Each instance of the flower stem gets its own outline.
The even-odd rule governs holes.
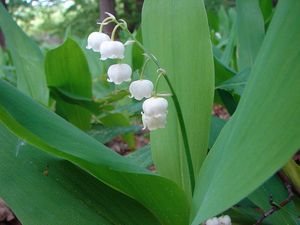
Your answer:
[[[147,65],[150,61],[150,59],[148,56],[147,58],[143,65],[140,75],[140,79],[143,79],[144,77],[144,73]]]
[[[157,77],[155,84],[155,90],[154,95],[157,96],[158,90],[158,85],[161,78],[164,74],[161,72],[160,72]]]
[[[172,94],[172,99],[175,106],[175,108],[177,112],[178,119],[180,126],[182,135],[186,158],[187,159],[189,172],[191,185],[192,193],[193,193],[195,185],[195,176],[192,162],[192,158],[186,129],[182,112],[177,96],[173,87],[168,77],[167,77],[165,73],[163,77],[164,77],[169,87]]]
[[[168,85],[172,95],[172,99],[177,113],[178,120],[180,127],[183,139],[184,148],[186,157],[187,160],[189,173],[192,192],[193,193],[195,185],[195,176],[193,166],[191,153],[185,124],[181,108],[179,102],[178,98],[172,85],[166,73],[163,69],[160,65],[159,61],[153,56],[154,55],[149,53],[145,47],[137,40],[127,28],[123,27],[124,31],[126,31],[128,34],[135,42],[151,59],[156,65],[158,69],[158,71],[163,71],[165,72],[160,72],[159,75],[160,76],[163,75]],[[159,80],[159,76],[158,78],[157,80]],[[156,87],[157,89],[157,84]]]
[[[104,25],[106,25],[113,21],[112,18],[108,17],[104,19],[100,24],[101,24],[100,27],[99,32],[101,32],[102,33]]]
[[[111,39],[113,42],[115,39],[115,37],[117,29],[123,25],[124,24],[118,23],[114,28],[112,32]]]

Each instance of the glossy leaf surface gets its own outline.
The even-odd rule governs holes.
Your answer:
[[[226,124],[205,161],[198,178],[198,183],[193,201],[195,218],[192,224],[196,225],[200,222],[223,211],[236,203],[255,189],[287,162],[300,146],[300,127],[294,124],[300,124],[300,104],[299,100],[300,78],[300,49],[298,43],[300,35],[298,16],[300,12],[300,2],[295,0],[280,1],[277,9],[257,58],[253,67],[243,95],[238,106],[237,110],[231,120]]]
[[[45,65],[48,86],[56,88],[64,92],[87,99],[92,99],[92,79],[86,59],[81,49],[76,42],[71,39],[67,39],[62,45],[48,52],[46,56]],[[78,127],[85,130],[89,128],[90,126],[91,115],[89,111],[78,105],[68,103],[61,99],[57,99],[56,108],[56,112]]]
[[[45,105],[48,105],[48,97],[49,95],[47,87],[45,74],[44,69],[44,57],[41,51],[34,41],[27,36],[18,26],[13,20],[5,9],[3,5],[4,4],[0,4],[0,26],[5,36],[8,49],[10,50],[11,56],[16,70],[17,78],[17,86],[19,90],[26,94],[30,96],[34,99]]]
[[[31,146],[13,135],[6,129],[0,125],[0,140],[1,146],[0,153],[2,162],[0,165],[0,194],[13,210],[23,225],[40,224],[51,224],[62,225],[67,224],[80,225],[88,223],[90,224],[113,225],[117,224],[138,225],[142,224],[155,225],[160,224],[154,216],[141,205],[132,199],[109,187],[90,175],[68,162],[49,155]]]
[[[122,157],[64,120],[52,112],[32,100],[7,83],[0,80],[0,98],[0,120],[12,131],[27,142],[51,154],[71,162],[77,165],[111,187],[135,199],[141,203],[153,213],[159,220],[163,224],[173,224],[184,225],[188,222],[189,216],[189,207],[187,199],[182,190],[173,182],[167,179],[154,174],[141,167],[136,165],[131,159]]]
[[[179,99],[186,125],[187,133],[192,155],[194,170],[198,172],[207,152],[209,131],[214,88],[213,61],[207,18],[203,1],[195,0],[177,1],[179,0],[146,0],[144,4],[142,21],[143,41],[147,49],[157,57],[160,62],[162,67],[165,69]],[[181,133],[173,103],[171,98],[169,98],[168,120],[166,128],[151,133],[151,145],[154,161],[158,172],[163,175],[173,180],[185,190],[190,195],[190,185]],[[164,92],[169,91],[163,79],[158,90]],[[154,82],[156,78],[156,68],[147,72]]]

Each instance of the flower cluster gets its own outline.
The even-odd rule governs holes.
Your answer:
[[[157,97],[155,92],[153,94],[154,87],[153,83],[149,80],[143,79],[144,68],[148,61],[148,59],[145,64],[141,73],[140,79],[132,82],[129,87],[130,97],[135,99],[139,101],[145,99],[143,106],[142,118],[144,129],[148,128],[150,131],[155,130],[159,128],[164,128],[166,123],[168,103],[167,100],[161,97]],[[109,16],[101,22],[101,27],[99,32],[92,32],[88,37],[86,49],[91,49],[95,52],[99,52],[101,57],[99,58],[102,60],[113,59],[117,59],[121,60],[124,59],[125,46],[122,42],[114,40],[115,31],[118,27],[127,26],[124,20],[117,21],[113,15],[109,14]],[[132,70],[130,65],[122,63],[118,63],[110,66],[107,73],[108,77],[107,81],[118,85],[124,82],[130,82],[131,80]],[[115,22],[116,25],[110,38],[106,33],[102,33],[102,26],[110,22]]]
[[[205,225],[232,225],[231,220],[231,218],[227,215],[223,216],[222,216],[218,218],[216,217],[210,219],[206,221]]]

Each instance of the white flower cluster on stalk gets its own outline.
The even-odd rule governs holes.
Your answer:
[[[218,218],[216,217],[210,219],[206,221],[205,225],[232,225],[231,220],[231,218],[227,215],[223,216],[222,216]]]
[[[141,74],[140,79],[132,82],[129,87],[130,97],[135,99],[139,101],[145,99],[143,106],[142,118],[144,129],[148,128],[150,131],[165,127],[167,115],[168,104],[167,100],[161,97],[157,97],[155,92],[153,94],[154,87],[153,83],[149,80],[143,79],[144,67],[147,63],[150,60],[148,59],[143,67]],[[103,20],[99,32],[92,32],[88,37],[86,49],[91,49],[95,52],[99,52],[101,56],[100,59],[102,60],[113,59],[118,59],[120,60],[124,58],[125,46],[122,42],[114,40],[114,36],[116,31],[118,27],[126,26],[126,22],[123,20],[117,21],[115,17],[111,14],[107,13],[108,17]],[[131,80],[132,70],[129,64],[119,63],[110,66],[107,73],[108,77],[107,81],[118,85],[124,82],[130,82]],[[117,23],[110,38],[106,33],[102,33],[102,26],[107,24],[111,22]]]

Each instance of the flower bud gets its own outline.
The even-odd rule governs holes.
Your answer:
[[[223,216],[222,216],[218,218],[219,222],[220,225],[231,225],[232,223],[231,222],[231,218],[227,215]]]
[[[122,59],[124,58],[124,54],[125,50],[124,44],[118,41],[106,41],[102,43],[100,47],[101,59],[101,60],[105,60],[109,58],[112,59]]]
[[[130,66],[127,64],[115,64],[110,66],[107,73],[108,75],[108,81],[116,84],[120,84],[125,81],[130,81],[131,79],[132,70]]]
[[[92,32],[88,37],[87,41],[87,45],[86,47],[87,49],[91,49],[95,52],[100,52],[100,47],[103,42],[111,40],[110,39],[110,38],[107,34],[100,32]]]
[[[218,218],[214,217],[215,218],[212,218],[208,220],[207,220],[205,224],[208,225],[219,225],[219,221]]]
[[[142,122],[143,120],[144,129],[148,128],[150,131],[165,127],[167,116],[168,110],[167,112],[168,103],[166,99],[158,97],[153,97],[148,99],[143,103]]]
[[[132,82],[129,87],[129,90],[131,94],[130,98],[134,97],[137,100],[141,100],[144,98],[150,98],[153,90],[153,83],[149,80],[139,80]]]

